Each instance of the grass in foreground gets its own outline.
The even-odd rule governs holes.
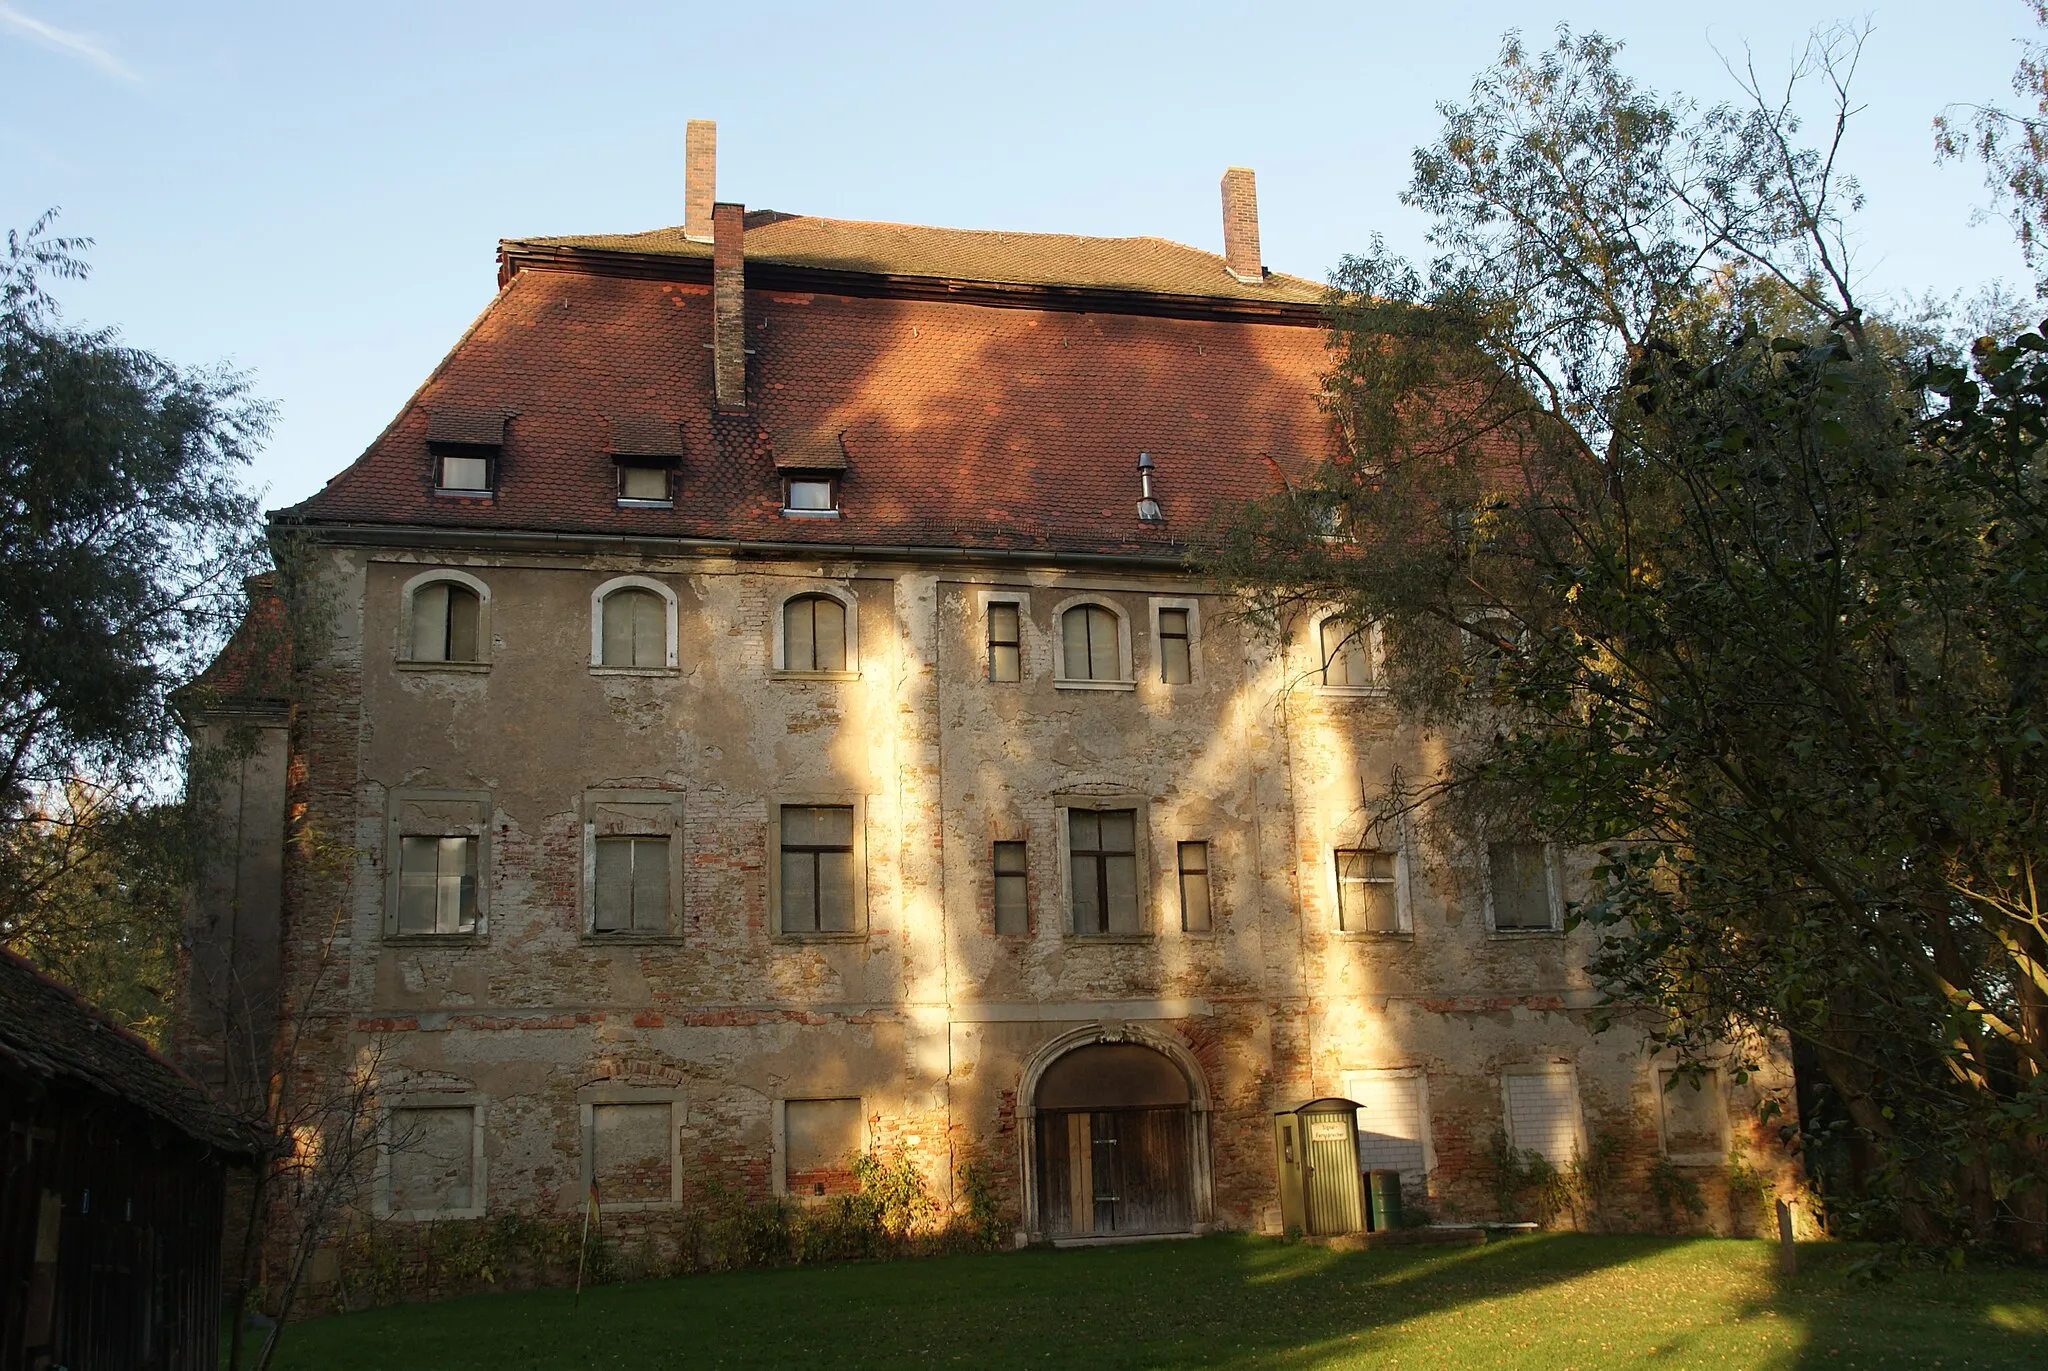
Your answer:
[[[1146,1368],[1565,1368],[2048,1368],[2048,1274],[2037,1271],[1910,1272],[1878,1285],[1852,1285],[1841,1272],[1852,1255],[1836,1248],[1804,1247],[1800,1276],[1780,1279],[1771,1245],[1747,1241],[1541,1235],[1469,1249],[1401,1249],[1350,1254],[1229,1234],[1195,1241],[692,1277],[587,1290],[577,1313],[566,1290],[492,1295],[322,1319],[289,1329],[279,1362],[288,1371],[408,1367],[526,1371],[530,1368],[869,1368],[914,1366]]]

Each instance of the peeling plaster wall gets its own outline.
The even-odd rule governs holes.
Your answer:
[[[780,1103],[789,1099],[859,1096],[871,1144],[903,1147],[947,1196],[960,1159],[977,1149],[995,1162],[1014,1201],[1024,1173],[1022,1072],[1047,1042],[1094,1023],[1139,1025],[1185,1048],[1205,1076],[1215,1223],[1277,1228],[1270,1112],[1281,1103],[1341,1091],[1345,1071],[1424,1068],[1435,1160],[1426,1203],[1442,1215],[1494,1216],[1484,1153],[1502,1118],[1501,1069],[1558,1060],[1576,1067],[1587,1131],[1621,1139],[1615,1212],[1653,1221],[1643,1186],[1658,1153],[1656,1070],[1637,1031],[1590,1032],[1589,934],[1489,935],[1474,850],[1438,851],[1409,834],[1409,932],[1394,936],[1336,932],[1331,848],[1358,840],[1365,797],[1431,762],[1433,743],[1377,698],[1329,695],[1308,684],[1314,656],[1298,630],[1284,649],[1246,637],[1222,600],[1181,578],[862,563],[494,554],[436,563],[410,551],[331,549],[332,614],[295,735],[302,830],[287,869],[287,1010],[311,997],[325,1027],[302,1069],[316,1074],[377,1053],[389,1099],[477,1098],[483,1105],[484,1208],[574,1212],[585,1184],[581,1106],[595,1098],[676,1099],[683,1207],[715,1188],[765,1196],[780,1185]],[[488,792],[487,930],[477,937],[395,938],[385,932],[391,796],[403,788]],[[585,794],[600,787],[673,791],[683,811],[680,916],[671,935],[628,941],[584,933]],[[781,937],[769,912],[770,806],[790,798],[859,800],[864,810],[867,934],[828,940]],[[1112,798],[1141,812],[1143,937],[1087,940],[1067,934],[1059,805]],[[490,588],[488,670],[400,664],[402,585],[433,565],[459,566]],[[677,669],[611,675],[591,670],[591,592],[627,573],[654,578],[678,598]],[[774,622],[784,596],[822,589],[857,603],[858,672],[845,679],[787,679],[773,671]],[[1080,596],[1123,612],[1135,685],[1127,690],[1072,690],[1053,681],[1058,609]],[[1196,597],[1200,627],[1193,684],[1161,684],[1151,601]],[[1001,938],[993,930],[990,843],[1028,842],[1031,931]],[[1173,862],[1178,839],[1209,842],[1214,931],[1182,932]],[[1023,682],[986,680],[985,602],[1023,599]],[[1766,1093],[1790,1108],[1789,1067],[1767,1051],[1764,1072],[1731,1095],[1731,1125],[1759,1150],[1767,1140],[1743,1122]],[[313,978],[320,942],[337,912],[340,977]],[[661,1233],[660,1203],[635,1211],[635,1230]]]

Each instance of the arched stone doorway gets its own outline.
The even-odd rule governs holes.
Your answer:
[[[1065,1036],[1038,1053],[1024,1078],[1029,1125],[1026,1131],[1027,1227],[1036,1239],[1099,1238],[1196,1231],[1208,1221],[1209,1178],[1206,1095],[1199,1067],[1185,1049],[1155,1034],[1128,1028],[1086,1030]]]

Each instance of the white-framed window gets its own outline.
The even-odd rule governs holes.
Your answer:
[[[1162,685],[1184,685],[1193,683],[1201,672],[1201,640],[1200,601],[1193,597],[1150,597],[1149,608],[1155,653],[1154,674]]]
[[[1066,802],[1059,811],[1061,853],[1064,869],[1068,934],[1077,937],[1139,937],[1150,932],[1146,914],[1147,838],[1143,809],[1133,798]]]
[[[1361,845],[1335,848],[1332,857],[1338,932],[1357,934],[1399,934],[1411,931],[1405,848]]]
[[[1563,904],[1557,853],[1553,845],[1535,840],[1514,839],[1486,842],[1482,867],[1482,891],[1488,930],[1501,934],[1554,933],[1563,929]]]
[[[1720,1165],[1726,1161],[1730,1145],[1729,1113],[1722,1072],[1708,1067],[1693,1075],[1662,1065],[1653,1073],[1658,1092],[1658,1112],[1661,1148],[1671,1162],[1683,1165]]]
[[[1360,1165],[1363,1170],[1393,1170],[1400,1174],[1404,1188],[1418,1195],[1426,1192],[1428,1176],[1435,1166],[1430,1132],[1427,1075],[1421,1067],[1371,1068],[1342,1074],[1343,1094],[1359,1104],[1358,1121]]]
[[[437,449],[433,455],[436,493],[467,495],[488,495],[493,492],[498,463],[498,453],[495,448],[461,445],[436,445]]]
[[[780,675],[848,679],[858,673],[858,602],[850,592],[834,587],[815,587],[792,592],[777,605],[773,623],[773,670]]]
[[[681,1201],[682,1166],[679,1145],[684,1104],[671,1092],[613,1085],[592,1089],[580,1102],[583,1145],[583,1177],[585,1192],[595,1183],[600,1207],[606,1211],[630,1211],[673,1206]]]
[[[852,1193],[858,1188],[851,1164],[867,1147],[867,1124],[863,1099],[856,1097],[789,1099],[779,1102],[777,1193],[800,1198]]]
[[[488,792],[414,789],[393,790],[387,818],[385,936],[390,937],[474,936],[486,933],[490,900],[491,798]]]
[[[787,517],[830,518],[839,517],[838,494],[838,478],[821,473],[784,477],[784,499],[782,513]]]
[[[487,666],[490,646],[490,592],[487,584],[470,573],[441,567],[408,578],[401,590],[399,642],[399,661],[408,665],[437,668]]]
[[[414,1221],[483,1217],[485,1210],[484,1103],[476,1095],[452,1093],[404,1097],[385,1110],[376,1208],[385,1217]]]
[[[1518,1151],[1538,1153],[1560,1170],[1585,1153],[1584,1126],[1575,1067],[1565,1062],[1503,1068],[1502,1077],[1504,1116],[1509,1144]]]
[[[670,672],[678,666],[677,639],[678,602],[675,590],[656,579],[636,574],[608,579],[593,590],[591,600],[591,669],[608,672]]]
[[[1382,636],[1378,623],[1361,624],[1330,611],[1311,620],[1308,638],[1314,664],[1313,682],[1322,693],[1337,695],[1376,695],[1385,693]]]
[[[584,836],[583,926],[587,935],[604,940],[672,937],[680,926],[683,870],[683,798],[672,791],[606,788],[586,791],[583,799]]]
[[[770,803],[770,897],[777,933],[788,938],[863,936],[868,924],[865,873],[864,799],[857,796],[784,796]]]
[[[1065,601],[1055,612],[1055,686],[1076,689],[1135,690],[1128,619],[1123,609],[1106,598],[1078,597]]]

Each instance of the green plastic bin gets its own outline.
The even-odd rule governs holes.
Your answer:
[[[1400,1176],[1397,1171],[1376,1169],[1369,1172],[1370,1222],[1372,1231],[1388,1231],[1400,1227],[1402,1222],[1402,1206]]]

